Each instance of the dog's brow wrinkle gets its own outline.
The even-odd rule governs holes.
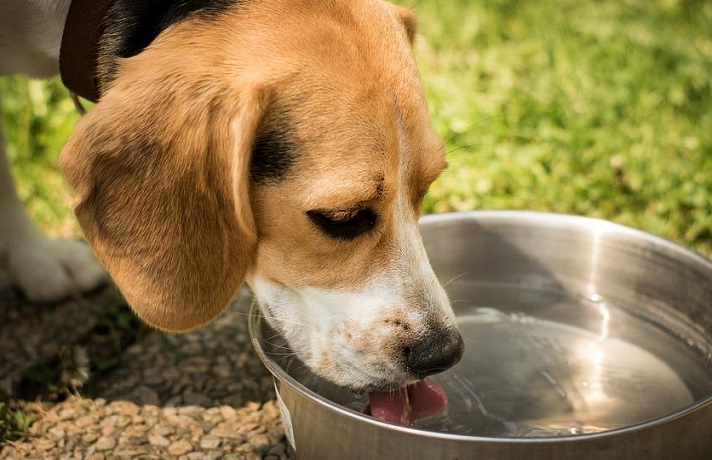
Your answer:
[[[320,196],[316,197],[312,203],[312,209],[331,210],[351,210],[364,208],[376,201],[383,199],[386,192],[386,187],[384,178],[381,176],[372,180],[355,180],[351,182],[342,182],[338,189],[332,188],[328,190],[319,190]]]

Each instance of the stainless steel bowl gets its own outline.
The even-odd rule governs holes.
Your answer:
[[[712,459],[712,262],[680,246],[642,232],[600,220],[571,216],[519,211],[486,211],[425,216],[420,227],[433,268],[450,295],[467,346],[462,362],[446,372],[432,378],[447,390],[450,401],[448,410],[408,427],[382,422],[361,414],[365,399],[320,380],[285,351],[285,346],[256,312],[250,318],[252,340],[260,357],[274,376],[286,431],[295,458],[312,460],[325,459],[534,459],[679,459]]]

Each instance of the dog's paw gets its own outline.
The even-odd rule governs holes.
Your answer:
[[[87,246],[79,241],[70,240],[40,239],[29,245],[13,248],[9,248],[8,261],[9,274],[14,284],[20,288],[31,302],[52,302],[92,290],[108,282],[108,276]]]

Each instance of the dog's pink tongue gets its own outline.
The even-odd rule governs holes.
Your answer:
[[[440,411],[447,407],[448,401],[446,393],[442,387],[427,379],[426,379],[393,391],[375,392],[370,393],[370,400],[365,413],[381,420],[403,424],[409,424]]]

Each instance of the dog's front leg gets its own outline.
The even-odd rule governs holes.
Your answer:
[[[31,221],[17,195],[8,160],[5,153],[5,142],[2,123],[0,123],[0,248],[12,282],[21,289],[29,300],[39,302],[50,302],[93,289],[106,282],[107,276],[86,246],[78,241],[46,239]]]

